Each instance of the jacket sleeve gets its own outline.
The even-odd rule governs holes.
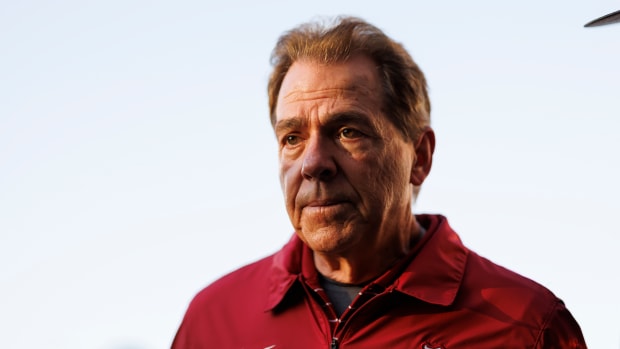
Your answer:
[[[188,326],[186,317],[184,318],[175,336],[171,345],[171,349],[185,349],[198,348],[200,347],[193,342],[190,336],[190,331],[188,331]]]
[[[196,303],[198,296],[191,301],[188,307],[171,345],[171,349],[196,349],[209,348],[206,344],[202,342],[206,337],[206,333],[209,326],[200,317],[201,312],[196,310]]]
[[[539,335],[535,348],[544,349],[558,348],[575,349],[586,349],[587,347],[581,330],[579,325],[573,317],[562,301],[558,299],[556,303],[544,324]]]
[[[185,330],[184,329],[183,325],[182,323],[176,334],[171,345],[171,349],[177,349],[188,348],[189,346],[187,342]]]

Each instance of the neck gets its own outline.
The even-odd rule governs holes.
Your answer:
[[[314,263],[317,269],[323,276],[341,283],[352,284],[361,284],[366,283],[376,278],[382,274],[401,258],[407,255],[420,234],[420,226],[412,216],[411,224],[403,225],[401,232],[393,234],[394,238],[389,240],[385,244],[373,243],[358,249],[350,249],[353,251],[348,253],[328,254],[314,251]]]

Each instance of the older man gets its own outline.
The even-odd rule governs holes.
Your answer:
[[[430,108],[424,75],[405,50],[374,26],[355,18],[341,18],[327,26],[316,23],[305,24],[284,34],[274,50],[272,61],[274,68],[268,85],[271,120],[279,146],[280,179],[287,209],[295,234],[279,252],[225,276],[199,293],[191,303],[173,344],[173,348],[455,348],[586,348],[580,328],[562,302],[543,286],[494,264],[467,249],[442,215],[413,215],[411,204],[431,169],[435,140],[430,124]]]

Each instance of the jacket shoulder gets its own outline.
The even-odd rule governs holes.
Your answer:
[[[555,295],[547,288],[535,281],[520,274],[495,263],[486,258],[481,256],[471,250],[467,261],[466,280],[470,285],[478,285],[482,287],[495,289],[506,290],[514,289],[521,291],[518,293],[524,296],[532,295],[535,299],[549,300],[556,299]]]
[[[197,293],[190,304],[188,312],[195,307],[201,307],[206,304],[221,304],[235,300],[247,298],[249,294],[259,292],[267,286],[268,276],[272,267],[274,255],[271,255],[237,269],[221,277],[210,284]]]
[[[579,326],[560,298],[544,286],[528,278],[494,263],[489,260],[470,251],[460,301],[466,306],[477,310],[498,322],[510,324],[516,328],[524,329],[529,333],[536,344],[536,348],[556,347],[569,348],[585,348],[585,342]]]
[[[234,338],[240,339],[248,328],[252,328],[252,323],[258,320],[263,311],[265,300],[264,295],[268,289],[268,275],[273,259],[273,255],[242,267],[221,277],[197,293],[189,305],[179,328],[173,341],[172,348],[199,348],[224,347]]]

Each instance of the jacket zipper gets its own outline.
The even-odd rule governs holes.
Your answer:
[[[387,294],[392,293],[393,289],[385,289],[383,293],[378,294],[374,297],[366,302],[352,314],[350,314],[344,323],[339,323],[334,333],[340,332],[341,338],[345,333],[344,327],[347,327],[347,324],[351,321],[352,317],[356,314],[362,309],[369,306],[369,304],[375,302],[379,298],[385,297]],[[338,337],[332,336],[332,340],[331,342],[330,349],[338,349],[339,345],[338,341]],[[340,328],[340,331],[337,330]]]

